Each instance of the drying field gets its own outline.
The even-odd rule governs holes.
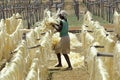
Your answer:
[[[0,80],[120,80],[120,63],[119,65],[120,57],[120,41],[119,43],[120,35],[120,20],[119,22],[120,15],[116,11],[114,14],[114,22],[113,24],[101,25],[101,22],[94,20],[92,14],[88,11],[87,10],[86,14],[83,14],[82,25],[80,26],[75,27],[71,27],[70,30],[77,30],[77,33],[73,33],[69,32],[71,42],[70,43],[71,51],[69,55],[73,69],[74,70],[70,70],[64,71],[63,70],[67,65],[63,56],[62,57],[62,61],[63,67],[61,68],[55,68],[54,65],[56,64],[57,60],[54,50],[60,39],[59,34],[60,33],[54,33],[55,29],[52,26],[52,24],[59,24],[59,20],[56,15],[57,14],[55,11],[54,13],[49,11],[50,10],[45,10],[44,13],[44,17],[42,21],[36,23],[36,27],[35,27],[31,29],[25,29],[24,21],[20,18],[18,18],[22,16],[19,14],[12,14],[14,15],[9,18],[3,19],[1,19],[0,24],[0,73]],[[55,15],[51,15],[51,14],[55,14]]]

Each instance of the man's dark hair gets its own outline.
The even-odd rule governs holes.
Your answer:
[[[66,21],[67,21],[67,18],[64,16],[60,14],[59,15],[60,19],[62,19]]]

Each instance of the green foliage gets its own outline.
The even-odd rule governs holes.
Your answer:
[[[77,20],[77,17],[73,14],[67,16],[70,28],[71,27],[78,27],[82,25],[83,21],[83,16],[80,15],[80,20]]]
[[[94,21],[99,21],[101,25],[107,24],[111,24],[109,22],[98,16],[93,16]]]
[[[82,13],[80,16],[80,20],[77,20],[77,17],[73,14],[71,14],[67,16],[70,28],[71,27],[80,27],[83,23],[83,19],[84,15]],[[93,15],[94,22],[95,21],[99,21],[101,25],[110,24],[109,22],[100,17]]]

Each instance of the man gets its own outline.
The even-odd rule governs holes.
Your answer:
[[[61,59],[61,55],[62,53],[65,58],[67,62],[68,66],[65,70],[72,70],[71,62],[70,62],[68,54],[70,53],[70,40],[68,32],[68,23],[66,17],[65,18],[66,12],[63,10],[59,12],[61,13],[58,14],[58,16],[60,19],[60,23],[58,26],[57,24],[52,26],[55,28],[59,33],[60,31],[60,35],[61,39],[58,45],[58,46],[55,47],[55,52],[57,56],[58,60],[58,64],[54,67],[62,67]]]

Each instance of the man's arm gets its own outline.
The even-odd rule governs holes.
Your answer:
[[[52,25],[59,33],[61,31],[63,26],[62,22],[61,20],[59,26],[58,24],[54,24]]]

